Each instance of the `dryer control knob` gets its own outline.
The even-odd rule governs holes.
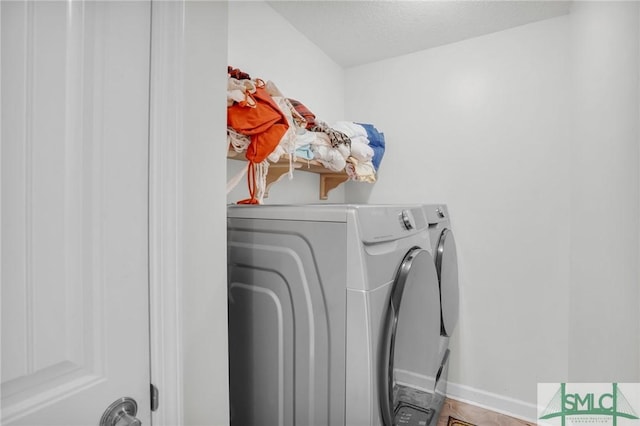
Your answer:
[[[405,228],[405,229],[410,230],[414,229],[414,227],[411,216],[408,210],[403,210],[401,214],[402,223]]]

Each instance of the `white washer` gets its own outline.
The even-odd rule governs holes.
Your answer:
[[[294,205],[288,206],[228,206],[229,341],[231,424],[244,426],[259,425],[393,425],[401,417],[406,424],[418,424],[419,419],[432,420],[427,423],[434,425],[443,399],[435,397],[437,386],[446,375],[446,359],[441,362],[442,328],[438,274],[432,252],[427,216],[422,206],[340,205]],[[407,399],[406,385],[416,390],[417,399]]]

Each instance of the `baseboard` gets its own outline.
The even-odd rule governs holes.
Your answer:
[[[403,385],[412,387],[423,391],[432,393],[435,388],[435,378],[400,369],[394,369],[394,375],[397,383]]]
[[[447,386],[447,397],[456,400],[486,409],[537,424],[537,405],[512,398],[467,386],[449,382]]]

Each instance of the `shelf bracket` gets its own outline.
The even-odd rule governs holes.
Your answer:
[[[329,191],[333,190],[341,184],[349,180],[348,175],[335,173],[335,174],[330,173],[320,174],[320,200],[327,200]]]
[[[266,186],[264,196],[264,198],[268,198],[269,194],[269,190],[271,186],[281,180],[284,176],[288,174],[290,167],[288,162],[286,163],[276,163],[270,164],[268,173],[266,177]],[[301,164],[293,163],[293,168],[298,170],[301,166]]]

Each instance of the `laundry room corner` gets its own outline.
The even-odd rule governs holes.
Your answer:
[[[303,23],[287,20],[272,2],[229,2],[228,62],[255,77],[273,81],[286,96],[298,97],[322,119],[375,123],[384,133],[388,146],[374,185],[347,182],[330,193],[328,203],[397,204],[446,203],[457,239],[460,292],[460,321],[451,341],[448,396],[529,421],[537,419],[537,383],[576,381],[640,381],[640,342],[636,337],[623,341],[622,334],[637,336],[640,326],[638,278],[640,259],[640,152],[638,145],[640,114],[640,12],[638,2],[565,2],[561,14],[409,53],[355,65],[340,65],[297,28]],[[318,202],[317,176],[295,172],[290,182],[285,174],[272,188],[265,204],[304,204]],[[247,197],[244,180],[226,198],[230,204]],[[247,162],[227,159],[227,179],[239,173]],[[597,363],[604,363],[598,375],[591,372]],[[345,38],[343,52],[349,53],[349,40]]]

